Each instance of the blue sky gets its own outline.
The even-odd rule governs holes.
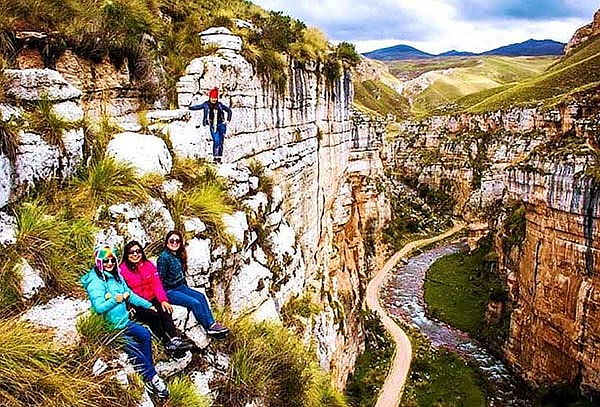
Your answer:
[[[600,6],[599,0],[550,0],[546,1],[532,0],[342,0],[251,0],[264,8],[280,11],[304,21],[307,25],[320,27],[332,41],[349,41],[355,43],[360,52],[402,43],[414,46],[424,51],[435,53],[455,49],[466,51],[480,52],[503,45],[524,41],[530,38],[541,39],[551,39],[567,42],[577,28],[591,21],[594,13]]]

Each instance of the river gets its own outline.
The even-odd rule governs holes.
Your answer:
[[[426,273],[430,266],[438,259],[466,248],[465,243],[459,242],[440,246],[410,258],[406,264],[400,264],[393,270],[387,283],[383,290],[383,299],[388,312],[395,317],[407,324],[416,328],[431,341],[434,346],[448,349],[469,360],[471,364],[479,368],[484,377],[488,382],[491,390],[488,396],[488,406],[493,407],[528,407],[532,405],[531,401],[527,398],[519,381],[510,371],[501,360],[497,358],[466,333],[440,321],[431,318],[427,315],[423,289]]]

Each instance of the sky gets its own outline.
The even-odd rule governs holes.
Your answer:
[[[524,41],[528,39],[551,39],[567,43],[576,29],[592,21],[593,14],[600,6],[599,0],[384,0],[251,0],[265,9],[279,11],[303,21],[308,25],[320,27],[333,42],[346,41],[354,43],[359,53],[399,44],[407,44],[426,52],[439,53],[454,49],[461,51],[481,52],[501,46]]]

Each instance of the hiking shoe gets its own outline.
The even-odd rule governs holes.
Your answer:
[[[206,330],[208,335],[212,337],[219,338],[223,338],[229,333],[229,329],[217,322],[215,322]]]
[[[146,383],[146,388],[150,394],[155,394],[159,398],[163,399],[169,397],[169,392],[167,386],[161,377],[157,373],[150,381]]]
[[[187,351],[193,349],[194,345],[182,340],[180,337],[173,337],[170,342],[165,345],[165,348],[167,352],[183,351]]]

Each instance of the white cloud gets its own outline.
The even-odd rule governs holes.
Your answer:
[[[521,15],[510,17],[510,12],[517,6],[525,10],[533,9],[530,4],[533,0],[524,0],[519,5],[513,0],[486,1],[480,10],[477,5],[481,0],[372,0],[367,2],[363,0],[296,0],[283,3],[275,0],[253,0],[257,4],[268,9],[279,10],[324,30],[333,41],[352,41],[360,52],[395,45],[401,43],[410,45],[427,52],[437,53],[453,49],[478,52],[529,39],[551,39],[566,42],[577,28],[590,21],[597,6],[590,0],[584,0],[568,7],[572,15],[589,15],[589,17],[572,17],[554,16],[551,10],[546,13],[551,17]],[[565,12],[564,3],[550,0],[556,7],[556,13]]]

